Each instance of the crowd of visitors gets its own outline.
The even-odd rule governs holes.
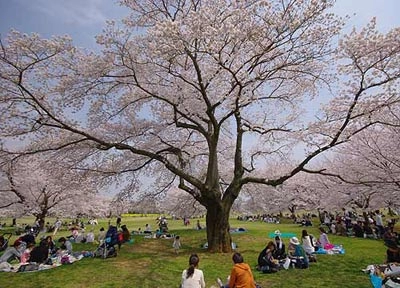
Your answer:
[[[366,238],[370,236],[375,239],[382,239],[387,247],[386,256],[386,263],[400,262],[399,236],[394,229],[395,222],[391,220],[387,221],[378,210],[372,214],[368,214],[358,217],[349,213],[344,209],[339,217],[325,211],[322,214],[322,222],[319,228],[319,235],[315,237],[305,229],[302,230],[301,237],[292,236],[286,242],[277,229],[275,234],[258,255],[256,269],[264,273],[274,273],[284,269],[297,268],[302,269],[310,267],[310,263],[318,261],[315,253],[321,249],[331,249],[335,246],[330,242],[329,235],[339,235]],[[5,250],[0,259],[0,268],[5,267],[2,263],[8,263],[14,260],[20,261],[22,265],[31,263],[51,265],[55,258],[70,255],[78,257],[82,252],[73,252],[73,243],[98,241],[103,244],[108,236],[104,227],[99,228],[98,237],[88,241],[91,232],[86,233],[80,225],[69,227],[70,235],[53,240],[55,236],[63,225],[56,227],[62,221],[58,219],[54,224],[55,228],[51,234],[46,237],[42,237],[37,244],[35,234],[30,229]],[[225,282],[217,278],[217,285],[222,288],[237,287],[258,287],[254,280],[252,270],[248,264],[244,262],[243,256],[237,252],[232,255],[233,266],[230,274]],[[199,268],[199,256],[193,253],[189,258],[189,266],[182,273],[181,288],[194,287],[205,288],[204,274]],[[119,227],[118,232],[118,246],[130,240],[132,235],[120,217],[116,223]],[[164,235],[168,230],[166,217],[161,217],[156,220],[159,228],[155,234],[160,233]],[[173,235],[173,250],[177,255],[181,247],[180,237]],[[133,233],[153,234],[150,225],[146,224],[144,231],[138,230]],[[302,217],[301,226],[310,226],[311,216]],[[264,215],[258,220],[263,221],[271,221],[266,219],[277,219],[270,215]],[[198,230],[202,229],[199,220],[196,226]],[[246,221],[251,221],[248,217]]]
[[[384,218],[380,210],[365,212],[361,215],[360,215],[349,209],[343,208],[341,212],[331,213],[333,212],[323,211],[321,218],[321,223],[329,233],[337,235],[362,238],[379,239],[385,239],[389,233],[397,234],[393,230],[396,221],[392,218],[384,222]]]
[[[54,262],[64,264],[70,263],[75,260],[79,260],[84,257],[89,257],[96,256],[96,251],[73,251],[73,243],[78,243],[95,242],[94,232],[85,233],[85,229],[81,225],[69,226],[70,235],[59,237],[57,241],[54,241],[53,238],[63,225],[61,220],[57,219],[49,235],[39,237],[35,229],[27,228],[25,233],[21,235],[10,245],[3,235],[0,238],[0,244],[4,247],[4,251],[0,257],[0,271],[9,271],[14,268],[10,263],[15,263],[20,264],[19,269],[34,266],[37,271],[40,265],[45,265],[52,266]],[[119,231],[116,230],[115,243],[120,248],[122,244],[130,241],[131,235],[126,225],[120,225]],[[102,227],[99,232],[97,240],[99,244],[107,242],[108,232]],[[115,226],[110,225],[109,230]]]

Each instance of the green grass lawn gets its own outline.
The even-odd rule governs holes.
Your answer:
[[[187,267],[189,255],[196,252],[200,258],[200,267],[204,272],[207,287],[214,285],[217,277],[224,279],[229,275],[232,265],[231,254],[210,254],[200,247],[206,242],[206,230],[193,230],[196,221],[192,220],[191,226],[185,227],[181,220],[169,220],[169,228],[171,233],[178,234],[181,238],[182,248],[179,255],[175,255],[172,246],[173,239],[146,239],[140,235],[134,236],[134,243],[123,245],[117,257],[105,259],[95,258],[85,258],[70,265],[64,265],[53,269],[35,272],[17,273],[0,272],[0,287],[33,287],[37,288],[78,287],[136,287],[140,288],[173,287],[179,287],[182,270]],[[263,287],[284,288],[299,287],[315,288],[319,287],[340,288],[345,287],[372,288],[368,276],[359,270],[371,263],[383,263],[386,249],[382,241],[344,237],[329,235],[330,241],[336,244],[342,244],[346,250],[345,255],[318,255],[318,263],[311,263],[309,269],[300,270],[296,269],[283,270],[273,274],[263,274],[253,269],[255,280]],[[232,234],[233,241],[237,243],[239,252],[244,256],[245,262],[249,263],[251,267],[255,267],[258,255],[265,245],[269,241],[268,234],[278,229],[282,232],[289,232],[296,233],[298,238],[303,228],[293,224],[269,224],[258,222],[245,222],[231,219],[231,227],[243,227],[249,231],[245,233]],[[123,217],[122,224],[127,224],[128,230],[135,230],[149,222],[153,229],[157,226],[153,217]],[[86,243],[74,243],[74,251],[97,249],[97,245]],[[107,227],[105,219],[95,226],[96,235],[101,226]],[[306,230],[315,235],[318,235],[317,227],[310,227]],[[68,235],[68,231],[61,231],[56,237]],[[288,245],[288,239],[284,239],[285,244]],[[201,219],[203,226],[205,221]]]

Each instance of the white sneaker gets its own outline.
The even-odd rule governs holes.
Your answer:
[[[224,285],[221,279],[220,278],[216,278],[218,279],[216,280],[219,286],[219,287],[223,287]]]

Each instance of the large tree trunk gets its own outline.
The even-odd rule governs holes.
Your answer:
[[[47,210],[43,211],[42,212],[35,215],[36,216],[36,220],[35,222],[37,221],[39,225],[39,231],[43,231],[45,223],[45,219],[47,215]]]
[[[228,204],[217,203],[215,202],[209,204],[207,208],[206,221],[207,229],[208,251],[213,252],[219,252],[228,253],[232,252],[231,237],[229,231],[230,228],[229,223],[229,218],[231,206]]]

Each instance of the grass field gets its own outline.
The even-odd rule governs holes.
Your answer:
[[[181,220],[168,220],[169,232],[180,235],[182,246],[179,255],[175,255],[172,246],[172,240],[166,239],[146,239],[141,235],[134,235],[134,243],[124,244],[119,252],[117,257],[105,259],[95,258],[85,258],[70,265],[64,265],[53,269],[28,273],[14,273],[0,272],[0,287],[34,288],[81,287],[130,287],[134,288],[179,287],[182,270],[187,267],[188,258],[191,253],[197,253],[200,258],[200,268],[204,273],[207,287],[214,285],[217,277],[224,279],[229,275],[232,265],[231,254],[210,254],[200,247],[206,242],[206,231],[193,229],[197,220],[192,220],[191,227],[184,226]],[[309,269],[300,270],[296,269],[284,270],[274,274],[263,274],[253,269],[256,282],[262,286],[274,288],[283,287],[287,288],[298,287],[316,288],[318,287],[341,288],[345,287],[354,288],[372,287],[369,280],[368,276],[359,270],[372,263],[383,263],[386,249],[382,242],[378,240],[360,239],[329,235],[330,241],[336,244],[342,244],[347,252],[343,255],[318,255],[318,263],[311,263]],[[269,224],[258,222],[245,222],[231,219],[231,227],[242,227],[248,230],[244,233],[232,234],[233,240],[238,246],[237,251],[243,254],[245,260],[251,267],[255,267],[258,255],[269,239],[268,234],[278,229],[282,232],[289,232],[296,233],[299,238],[302,228],[295,224]],[[127,224],[128,230],[136,230],[148,223],[155,229],[156,225],[155,217],[123,217],[122,224]],[[87,243],[74,243],[74,251],[87,250],[95,250],[98,245]],[[103,226],[108,226],[105,220],[95,227],[95,234]],[[317,226],[306,229],[312,234],[318,235]],[[69,231],[60,231],[56,237],[66,236]],[[286,246],[289,239],[284,239]],[[205,219],[200,219],[203,225]]]

